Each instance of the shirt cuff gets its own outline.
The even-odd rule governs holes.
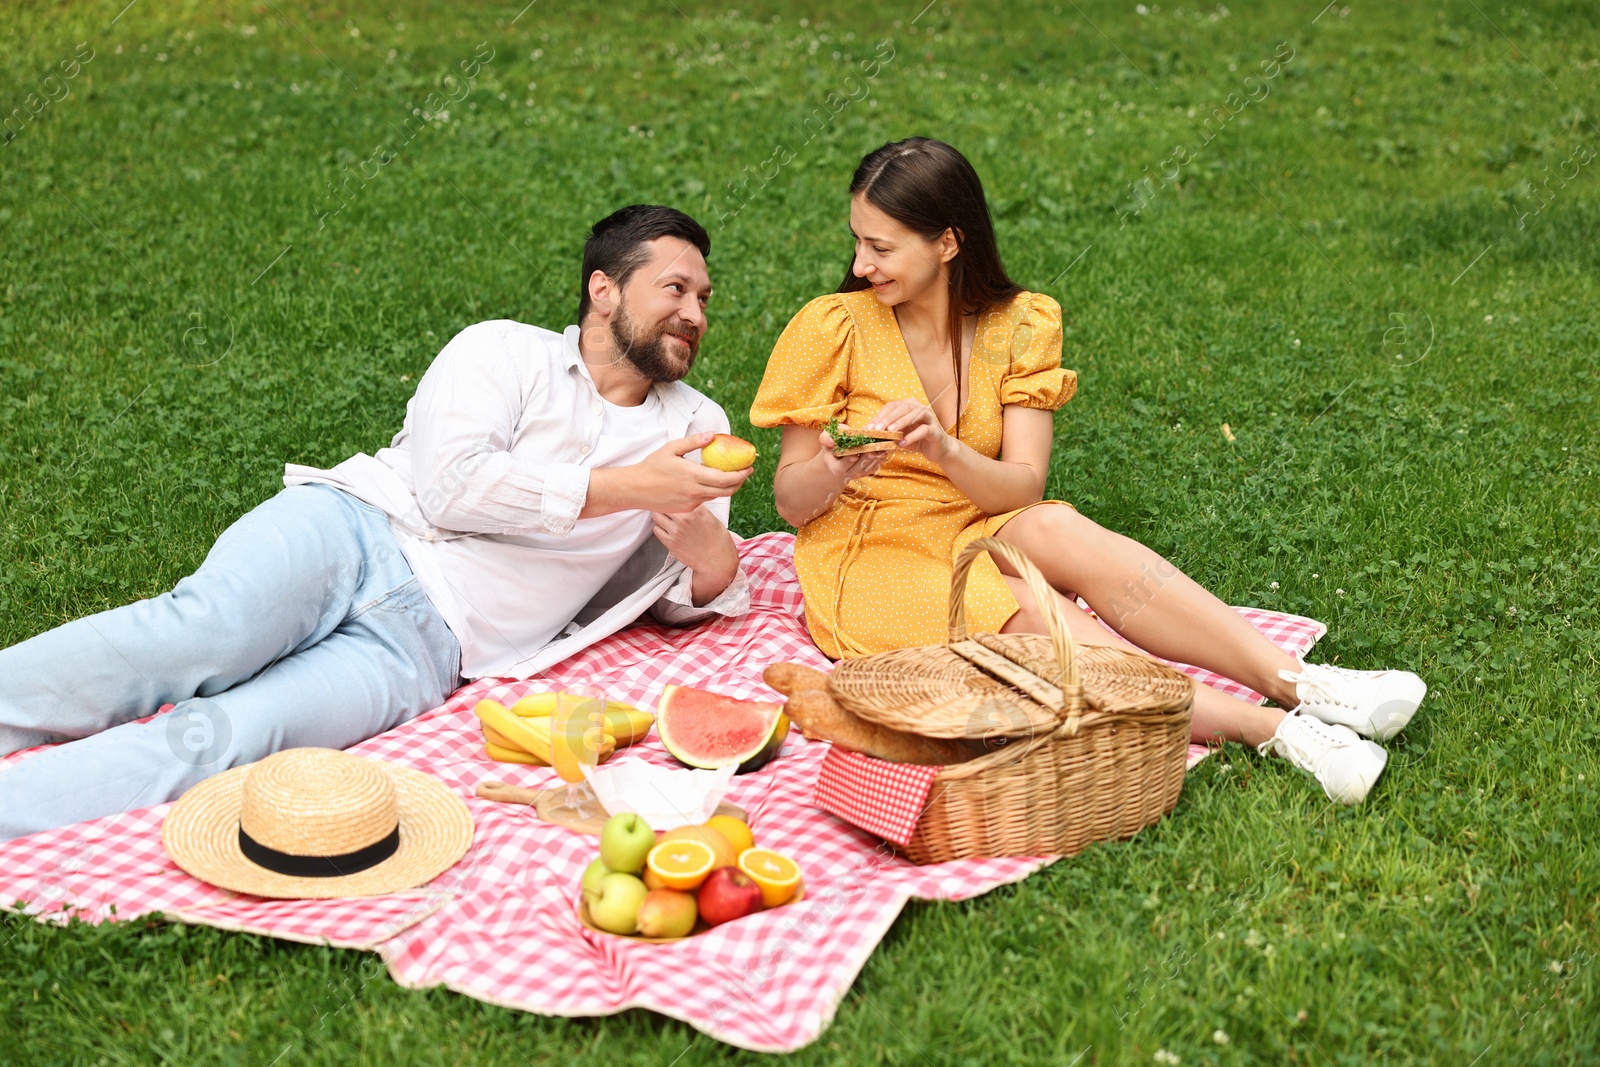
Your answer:
[[[751,606],[751,588],[741,560],[735,574],[721,593],[705,605],[694,606],[692,588],[693,572],[686,567],[674,583],[662,596],[655,613],[660,620],[670,625],[680,625],[701,620],[713,615],[736,617],[747,614]]]
[[[571,532],[586,501],[590,469],[580,464],[554,464],[545,468],[545,482],[540,505],[543,529],[554,536],[565,536]]]

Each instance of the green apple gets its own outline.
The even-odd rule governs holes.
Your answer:
[[[624,813],[613,816],[605,823],[601,833],[600,858],[610,871],[636,874],[643,869],[647,855],[656,842],[655,834],[643,818],[634,813]]]
[[[582,876],[582,891],[585,899],[592,903],[599,895],[599,883],[607,874],[614,873],[605,865],[603,860],[597,858],[588,865]]]
[[[589,901],[589,915],[594,924],[604,930],[617,934],[634,934],[638,929],[638,915],[640,907],[649,892],[640,878],[632,874],[612,872],[600,879],[598,897]]]

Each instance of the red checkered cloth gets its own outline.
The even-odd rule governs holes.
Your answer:
[[[806,634],[789,535],[768,534],[743,542],[740,550],[754,589],[751,613],[688,630],[641,626],[613,637],[534,679],[518,682],[478,681],[457,692],[446,704],[350,750],[434,774],[467,801],[476,822],[473,845],[461,862],[422,889],[379,898],[326,901],[276,901],[236,894],[200,884],[169,861],[159,840],[167,804],[0,843],[0,900],[44,921],[125,919],[153,912],[189,922],[380,953],[395,981],[412,989],[442,985],[490,1003],[548,1015],[590,1016],[643,1007],[679,1019],[726,1043],[758,1051],[787,1052],[807,1045],[828,1025],[855,976],[909,898],[959,900],[1026,877],[1050,857],[974,860],[916,867],[881,841],[810,804],[827,746],[792,733],[781,757],[760,771],[735,778],[728,800],[745,808],[757,839],[803,864],[805,899],[672,944],[645,944],[590,931],[575,916],[581,870],[597,853],[597,840],[539,820],[530,808],[477,799],[475,785],[489,778],[535,788],[559,785],[553,770],[488,761],[471,707],[485,696],[510,702],[524,693],[581,681],[648,708],[667,683],[705,687],[736,697],[776,699],[759,677],[764,666],[783,660],[828,667]],[[650,739],[619,757],[675,766],[658,742]]]

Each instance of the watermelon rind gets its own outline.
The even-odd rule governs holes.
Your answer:
[[[740,705],[756,703],[668,684],[658,703],[656,729],[664,748],[681,763],[688,767],[699,769],[719,769],[726,766],[752,764],[752,770],[773,758],[783,742],[780,737],[774,745],[774,737],[781,732],[787,734],[787,718],[779,710],[771,726],[759,740],[739,749],[711,753],[693,750],[685,739],[675,737],[672,707],[675,695],[681,691],[695,693]]]
[[[786,714],[780,712],[773,729],[762,749],[754,756],[739,765],[736,774],[745,774],[761,769],[778,755],[789,733],[790,721]]]

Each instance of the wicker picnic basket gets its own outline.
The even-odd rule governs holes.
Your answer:
[[[901,852],[918,865],[979,856],[1072,855],[1096,841],[1129,837],[1174,808],[1184,779],[1194,688],[1191,678],[1157,661],[1109,646],[1075,646],[1053,590],[1021,550],[994,538],[980,538],[963,550],[954,567],[949,603],[949,644],[901,650],[841,662],[829,679],[829,692],[847,711],[884,726],[932,737],[982,739],[989,750],[971,761],[946,766],[934,780],[916,830]],[[1025,580],[1047,618],[1049,635],[967,634],[963,599],[969,571],[978,554],[986,551],[1010,564]]]

